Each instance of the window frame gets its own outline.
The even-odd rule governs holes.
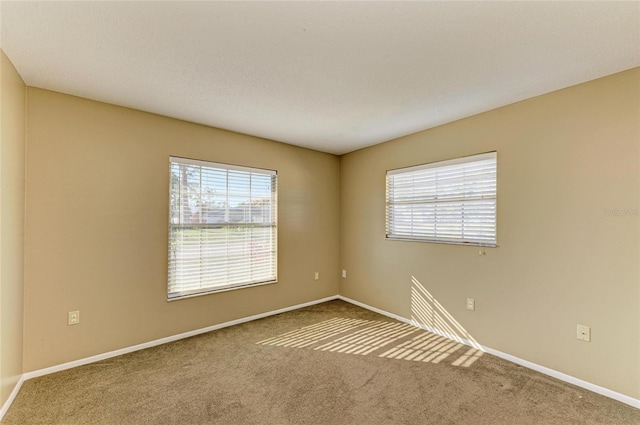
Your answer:
[[[221,292],[270,284],[278,282],[278,174],[276,170],[253,167],[174,156],[169,156],[168,224],[167,256],[167,301],[173,301]],[[178,164],[218,170],[223,170],[227,172],[226,178],[227,186],[224,196],[228,198],[230,193],[228,184],[229,176],[229,171],[267,175],[271,177],[270,188],[271,188],[270,207],[271,220],[267,226],[254,224],[251,218],[246,222],[242,222],[239,226],[256,227],[270,227],[272,232],[271,239],[271,249],[272,277],[265,279],[235,283],[229,283],[217,285],[210,285],[195,289],[171,291],[172,243],[172,229],[178,227],[217,228],[228,228],[239,224],[228,222],[230,205],[227,203],[225,208],[227,221],[213,225],[206,223],[195,224],[191,223],[172,223],[172,197],[174,193],[172,185],[172,168],[174,164]]]
[[[385,178],[385,240],[422,242],[487,247],[498,247],[497,240],[498,215],[497,158],[497,150],[483,153],[465,156],[452,159],[387,170]],[[438,203],[457,202],[467,205],[474,201],[483,200],[493,200],[493,239],[486,241],[473,240],[464,236],[464,229],[460,238],[429,236],[423,236],[396,234],[391,234],[393,226],[391,208],[401,203],[390,199],[390,176],[414,173],[426,170],[430,170],[458,165],[478,163],[487,160],[494,160],[493,182],[495,189],[492,195],[484,195],[473,197],[463,195],[455,198],[445,198],[441,201],[435,194],[431,200],[409,201],[404,201],[405,205],[428,204],[433,204],[435,209]],[[434,228],[434,232],[437,232],[437,218],[432,221]],[[465,225],[462,217],[459,222],[462,229]],[[464,209],[462,205],[459,212],[464,216]],[[437,184],[431,187],[437,192]],[[414,223],[412,212],[411,225]]]

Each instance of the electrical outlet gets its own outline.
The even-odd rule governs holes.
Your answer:
[[[468,310],[475,311],[475,300],[471,298],[467,298],[466,307]]]
[[[346,278],[347,276],[347,271],[348,270],[344,269],[342,271],[342,278]]]
[[[583,325],[578,324],[577,327],[577,339],[580,340],[588,342],[592,341],[591,340],[591,332],[590,327]]]
[[[68,313],[68,325],[75,325],[80,323],[80,312],[78,311],[71,311],[69,312]]]
[[[319,280],[319,272],[315,272],[314,276],[314,280]]]

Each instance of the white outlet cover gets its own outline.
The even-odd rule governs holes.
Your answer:
[[[72,325],[79,324],[80,320],[80,315],[79,311],[72,311],[68,312],[68,325]]]
[[[467,298],[467,303],[466,308],[469,310],[474,311],[475,309],[475,300],[471,298]]]
[[[592,341],[591,340],[591,332],[590,327],[583,325],[579,325],[578,323],[577,328],[577,339],[580,340],[588,342]]]

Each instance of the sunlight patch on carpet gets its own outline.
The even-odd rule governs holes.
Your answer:
[[[359,355],[366,355],[373,354],[383,358],[434,363],[439,363],[446,359],[450,360],[454,366],[468,367],[472,364],[484,353],[474,347],[464,351],[462,348],[470,348],[463,344],[405,323],[342,318],[335,318],[292,331],[255,343],[261,345],[312,349],[322,351]]]

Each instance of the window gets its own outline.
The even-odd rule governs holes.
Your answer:
[[[493,152],[461,158],[388,171],[386,179],[386,236],[390,239],[412,240],[490,246],[496,246],[496,200],[497,152]]]
[[[276,282],[277,276],[277,173],[273,171],[173,157],[170,157],[170,188],[168,298],[173,299],[252,285]]]

